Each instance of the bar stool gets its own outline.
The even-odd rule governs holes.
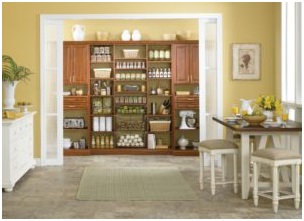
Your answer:
[[[275,148],[265,148],[267,149],[258,150],[252,154],[253,168],[253,195],[254,205],[258,207],[258,199],[260,195],[267,198],[272,199],[273,207],[274,212],[277,213],[278,209],[279,200],[286,199],[294,199],[295,208],[298,209],[300,202],[300,184],[299,180],[300,170],[300,165],[302,162],[301,155],[293,152],[281,149]],[[258,186],[258,165],[260,163],[268,165],[272,167],[272,190],[259,191]],[[279,185],[278,168],[281,166],[291,165],[292,169],[292,192],[287,191],[279,190]],[[280,196],[280,192],[281,193],[286,194]],[[272,192],[272,195],[268,194]]]
[[[206,140],[202,142],[199,143],[199,147],[200,167],[200,174],[199,178],[200,186],[201,191],[204,187],[204,153],[206,153],[210,155],[211,171],[211,191],[212,195],[215,195],[215,185],[217,184],[221,184],[224,186],[225,184],[232,183],[234,184],[234,192],[236,195],[238,191],[237,180],[237,163],[238,145],[232,141],[219,139],[214,139],[212,140]],[[225,171],[226,163],[226,155],[228,154],[233,154],[234,166],[234,177],[233,181],[226,181],[226,175]],[[217,154],[221,155],[222,163],[222,181],[216,181],[215,178],[215,155],[218,155]]]

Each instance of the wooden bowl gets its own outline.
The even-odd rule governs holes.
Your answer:
[[[264,115],[244,115],[242,118],[252,126],[259,126],[260,124],[261,123],[266,120],[267,117]]]

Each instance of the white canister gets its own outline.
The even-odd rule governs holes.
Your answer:
[[[93,120],[93,131],[99,131],[99,118],[98,117],[94,117]]]
[[[129,41],[131,39],[131,35],[129,31],[130,30],[123,30],[121,37],[122,40],[125,41]]]
[[[106,125],[105,128],[106,126],[106,131],[112,131],[112,117],[106,117]]]
[[[140,30],[134,30],[132,34],[132,40],[135,41],[140,41],[141,39],[141,35],[139,31]]]
[[[99,131],[106,131],[106,121],[105,123],[106,119],[105,117],[99,117]]]

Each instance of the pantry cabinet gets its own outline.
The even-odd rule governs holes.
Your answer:
[[[71,59],[74,49],[78,58],[86,59],[75,66],[66,61],[64,69],[66,74],[64,79],[66,93],[76,87],[76,89],[84,87],[82,96],[64,96],[64,116],[84,117],[86,126],[84,131],[87,143],[86,149],[91,154],[171,154],[176,148],[175,131],[175,115],[179,105],[185,105],[188,109],[187,101],[175,97],[176,85],[182,82],[187,82],[191,87],[198,82],[198,58],[194,56],[198,51],[197,41],[172,42],[168,41],[145,41],[135,42],[105,41],[89,41],[87,42],[65,42],[64,55],[66,60],[70,61],[77,58]],[[82,86],[73,81],[75,70],[85,69],[87,65],[86,78],[77,82],[82,82]],[[79,137],[68,134],[65,129],[65,136],[69,136],[73,141],[77,141]],[[178,67],[185,70],[186,76],[179,76],[180,71],[176,72]],[[65,154],[78,151],[72,146],[71,150],[65,150]],[[192,108],[197,108],[198,104],[195,99]],[[151,143],[150,137],[155,141]]]

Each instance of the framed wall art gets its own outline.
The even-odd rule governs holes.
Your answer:
[[[235,80],[258,80],[261,78],[260,67],[261,59],[260,55],[261,45],[259,44],[232,44],[232,59],[233,63],[232,74],[232,79]]]

